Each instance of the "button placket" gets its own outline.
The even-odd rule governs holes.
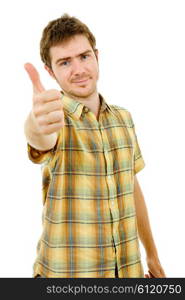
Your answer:
[[[87,113],[89,110],[87,107],[84,107],[84,111]]]
[[[106,167],[105,165],[106,172],[105,179],[107,183],[108,192],[109,196],[108,199],[108,203],[110,211],[113,221],[112,236],[114,243],[114,244],[118,242],[119,242],[118,234],[118,226],[119,222],[114,221],[119,219],[119,214],[118,201],[116,197],[115,196],[117,192],[114,171],[113,167],[114,163],[111,149],[111,144],[106,134],[106,129],[101,129],[101,121],[100,123],[101,118],[99,118],[99,124],[102,140],[103,151]]]

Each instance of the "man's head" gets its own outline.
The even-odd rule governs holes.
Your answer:
[[[49,22],[46,28],[44,28],[40,44],[40,50],[41,58],[45,65],[46,69],[52,77],[56,79],[63,91],[72,96],[85,98],[96,92],[96,84],[99,76],[98,55],[98,51],[96,48],[96,42],[95,38],[86,25],[76,18],[72,17],[65,13],[62,17]]]

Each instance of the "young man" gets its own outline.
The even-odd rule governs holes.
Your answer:
[[[32,64],[25,64],[25,68],[29,75],[33,85],[33,105],[24,127],[27,143],[29,159],[35,163],[42,164],[43,186],[43,232],[37,247],[37,258],[34,264],[34,277],[106,277],[152,277],[166,277],[160,263],[150,227],[146,205],[136,175],[145,165],[138,143],[132,118],[130,112],[124,108],[116,105],[108,105],[102,95],[97,91],[97,83],[99,76],[98,54],[95,38],[86,25],[76,18],[65,14],[61,18],[51,21],[43,31],[40,47],[41,58],[47,71],[57,82],[62,90],[46,90],[41,83],[38,72]],[[139,236],[145,248],[149,274],[144,275],[139,246]]]

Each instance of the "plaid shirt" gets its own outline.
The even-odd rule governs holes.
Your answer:
[[[70,278],[91,277],[102,278],[115,277],[115,268],[117,264],[119,278],[144,277],[139,245],[137,223],[134,199],[134,175],[145,166],[139,146],[132,118],[129,111],[117,105],[108,105],[100,93],[100,107],[99,120],[97,120],[95,114],[83,104],[61,93],[64,108],[65,126],[59,130],[56,146],[48,151],[38,151],[27,143],[28,156],[31,161],[37,164],[41,164],[42,178],[43,213],[42,217],[43,231],[37,246],[37,257],[33,266],[33,276],[35,277],[39,274],[44,277],[66,277]]]

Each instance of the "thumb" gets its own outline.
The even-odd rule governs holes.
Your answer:
[[[28,74],[32,82],[33,88],[33,92],[36,94],[41,92],[45,90],[45,89],[40,80],[40,77],[38,72],[36,68],[30,63],[26,63],[25,65],[24,63],[24,67]]]

